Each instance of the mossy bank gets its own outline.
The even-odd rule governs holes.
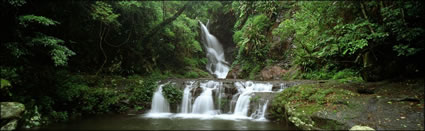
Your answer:
[[[298,127],[307,130],[328,129],[347,130],[356,125],[368,126],[380,130],[392,129],[401,130],[411,129],[424,130],[424,80],[404,80],[402,81],[387,81],[368,83],[342,83],[334,81],[329,81],[316,84],[302,84],[287,89],[276,95],[272,104],[271,113],[272,118],[279,120],[288,120],[293,123]]]

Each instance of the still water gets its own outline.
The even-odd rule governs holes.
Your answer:
[[[182,118],[182,117],[154,118],[150,118],[143,115],[104,115],[77,120],[71,120],[67,122],[59,123],[54,123],[49,125],[45,127],[39,128],[42,130],[61,130],[65,129],[70,130],[295,130],[295,128],[289,124],[267,121],[263,121],[243,120],[245,119],[237,120],[215,119]]]

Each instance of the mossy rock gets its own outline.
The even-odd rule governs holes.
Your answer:
[[[1,108],[1,117],[2,121],[3,119],[20,118],[22,113],[25,111],[25,107],[24,104],[16,102],[0,102]]]

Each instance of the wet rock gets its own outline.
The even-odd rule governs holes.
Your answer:
[[[354,125],[356,126],[353,126],[350,130],[350,131],[357,130],[375,130],[373,128],[366,126]]]

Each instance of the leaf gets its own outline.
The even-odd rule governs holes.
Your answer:
[[[11,84],[8,80],[1,78],[0,81],[0,86],[2,90],[4,88],[2,87],[7,87],[11,86]]]

